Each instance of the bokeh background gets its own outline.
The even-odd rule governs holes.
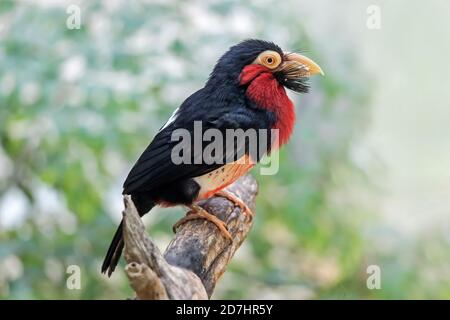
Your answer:
[[[312,79],[310,95],[292,96],[297,106],[298,122],[293,139],[281,154],[281,170],[276,176],[256,176],[260,184],[255,225],[218,286],[213,298],[362,299],[450,298],[450,96],[448,76],[450,49],[450,4],[443,1],[345,1],[217,1],[152,0],[148,1],[0,0],[0,298],[5,299],[122,299],[133,295],[121,269],[109,279],[99,273],[101,261],[122,213],[121,185],[131,165],[174,109],[190,94],[202,86],[218,57],[231,45],[248,37],[272,40],[287,50],[302,50],[322,66],[327,76]],[[162,248],[171,240],[171,225],[183,215],[182,209],[155,210],[145,218],[150,234]],[[81,290],[69,290],[66,286],[68,265],[79,265],[82,271]],[[71,3],[81,8],[81,29],[70,30],[65,25]],[[379,265],[381,272],[381,289],[370,290],[366,285],[369,265]],[[369,5],[380,6],[381,29],[367,27]]]

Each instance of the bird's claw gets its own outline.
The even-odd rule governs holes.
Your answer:
[[[253,221],[254,214],[251,210],[242,200],[232,193],[228,191],[222,190],[218,192],[217,191],[216,196],[218,196],[223,197],[234,203],[237,206],[244,212],[244,214],[251,218],[249,219]]]
[[[188,207],[192,210],[188,212],[186,216],[182,218],[173,225],[173,232],[176,233],[177,228],[183,224],[191,220],[200,219],[204,219],[212,223],[217,227],[224,237],[231,241],[232,241],[232,237],[229,231],[226,223],[215,216],[211,214],[204,209],[197,205],[194,204]]]

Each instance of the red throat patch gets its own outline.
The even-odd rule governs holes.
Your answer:
[[[286,143],[292,134],[295,122],[295,109],[293,104],[287,95],[285,89],[275,78],[269,69],[260,65],[252,64],[245,67],[241,73],[240,78],[240,85],[249,85],[246,92],[248,97],[259,106],[275,113],[276,121],[273,127],[274,129],[278,129],[279,137],[279,145],[273,145],[272,147],[276,148]]]

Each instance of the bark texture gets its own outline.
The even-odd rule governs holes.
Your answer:
[[[125,196],[124,222],[125,259],[127,263],[125,270],[131,286],[134,290],[138,299],[206,299],[210,298],[218,281],[225,271],[234,254],[243,242],[251,228],[253,222],[250,216],[246,215],[243,210],[227,199],[220,197],[214,197],[200,203],[200,206],[226,223],[233,240],[232,243],[225,238],[214,224],[203,219],[191,220],[180,226],[175,235],[163,254],[149,237],[133,203],[130,196]],[[251,175],[246,175],[226,189],[242,200],[251,210],[255,213],[255,200],[258,189],[256,181]]]

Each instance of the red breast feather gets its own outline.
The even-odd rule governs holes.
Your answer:
[[[275,148],[285,144],[289,139],[292,134],[295,122],[295,110],[292,102],[287,95],[285,89],[275,78],[270,70],[263,66],[253,64],[245,67],[242,72],[240,78],[240,84],[243,85],[249,84],[246,92],[248,97],[259,106],[275,113],[276,121],[273,127],[274,129],[278,129],[279,139],[279,145],[274,145]]]

